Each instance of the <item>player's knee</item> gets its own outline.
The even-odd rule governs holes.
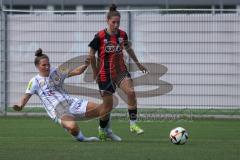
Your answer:
[[[64,128],[68,130],[68,131],[71,135],[76,136],[78,134],[79,130],[77,126],[73,125],[65,125]]]
[[[71,128],[69,132],[72,134],[70,135],[77,136],[79,132],[79,129],[75,127]]]
[[[133,98],[134,100],[135,96],[135,91],[133,90],[128,90],[126,93],[129,98]]]
[[[111,113],[112,107],[108,107],[106,108],[105,109],[106,114],[108,114],[110,111]]]
[[[72,134],[72,133],[75,134],[73,133],[78,132],[78,130],[79,130],[77,125],[76,125],[75,121],[71,120],[66,120],[66,116],[65,119],[63,117],[62,122],[62,126],[66,129]]]
[[[100,112],[100,115],[101,117],[106,115],[111,112],[112,108],[112,107],[107,106],[103,106],[103,107]]]
[[[104,106],[103,109],[103,113],[106,114],[110,112],[111,112],[112,108],[112,106]]]
[[[103,102],[104,108],[112,108],[113,104],[113,102],[111,101],[106,101],[108,102]]]

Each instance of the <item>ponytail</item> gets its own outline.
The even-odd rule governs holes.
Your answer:
[[[117,6],[115,4],[111,4],[111,6],[109,8],[109,12],[107,14],[107,18],[108,20],[113,17],[116,16],[122,17],[121,16],[121,15],[119,11],[117,11]]]

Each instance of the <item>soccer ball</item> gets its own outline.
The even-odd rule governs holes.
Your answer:
[[[172,129],[169,136],[170,140],[173,144],[177,144],[177,145],[181,144],[182,145],[186,143],[188,139],[189,136],[187,131],[183,128],[182,127],[178,127],[173,129]]]

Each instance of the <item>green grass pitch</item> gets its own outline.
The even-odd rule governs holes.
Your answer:
[[[45,160],[49,159],[54,160],[125,160],[129,159],[134,160],[155,160],[159,159],[164,160],[223,160],[240,160],[240,121],[234,120],[195,120],[189,121],[185,120],[165,121],[142,121],[138,123],[145,129],[145,134],[140,136],[135,136],[129,132],[128,123],[127,121],[119,120],[114,120],[112,129],[123,138],[123,142],[113,142],[109,141],[105,142],[83,143],[75,141],[60,127],[47,118],[7,117],[0,117],[0,160]],[[187,144],[183,145],[174,145],[170,143],[168,136],[171,129],[178,126],[181,126],[189,130],[190,138]],[[79,124],[85,135],[97,135],[97,120],[80,122]]]

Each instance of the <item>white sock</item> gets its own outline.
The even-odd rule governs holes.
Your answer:
[[[77,136],[75,136],[76,140],[77,140],[81,142],[92,142],[99,141],[99,138],[95,137],[85,137],[80,130]]]
[[[130,120],[130,125],[132,125],[136,124],[137,120]]]
[[[77,136],[75,136],[76,139],[81,141],[85,139],[85,137],[81,131],[80,130]]]

